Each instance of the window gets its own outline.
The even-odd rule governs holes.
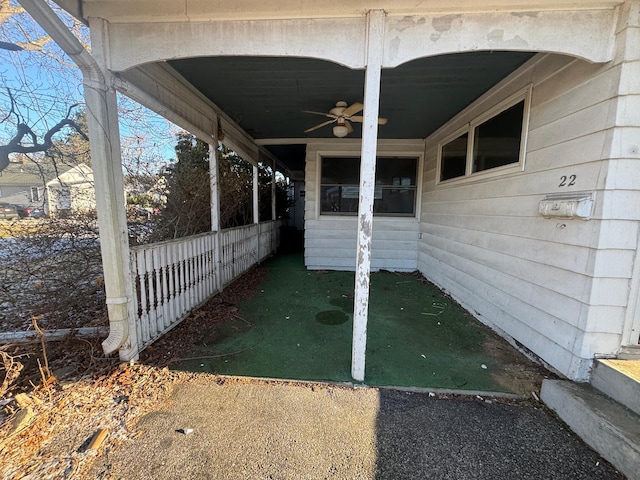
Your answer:
[[[439,182],[467,177],[501,167],[513,166],[521,169],[523,158],[523,145],[526,132],[526,114],[528,106],[530,88],[525,91],[520,92],[506,101],[488,114],[477,118],[466,127],[453,135],[440,144],[439,153]]]
[[[38,187],[30,187],[31,201],[32,202],[36,202],[40,201],[40,197]]]
[[[519,162],[524,108],[524,100],[474,128],[473,163],[473,173]]]
[[[416,186],[418,159],[403,157],[378,157],[376,163],[376,173],[374,197],[374,215],[397,216],[415,216]],[[354,215],[358,212],[359,190],[360,157],[322,157],[321,162],[321,213],[336,215]]]

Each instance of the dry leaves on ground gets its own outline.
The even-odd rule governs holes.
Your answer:
[[[98,341],[70,338],[60,342],[46,342],[46,356],[41,344],[11,345],[2,350],[13,359],[19,359],[24,366],[19,378],[8,390],[0,412],[0,479],[38,479],[83,478],[98,454],[116,448],[123,442],[137,436],[136,421],[159,406],[169,395],[176,383],[197,377],[196,374],[169,371],[166,366],[177,353],[181,356],[188,352],[202,336],[203,326],[214,329],[219,325],[230,320],[238,302],[253,295],[267,273],[263,267],[255,267],[195,311],[174,329],[141,354],[141,364],[118,364],[112,359],[102,357]],[[109,432],[98,450],[89,448],[93,438],[102,430]],[[44,362],[45,358],[52,376],[47,379],[38,361]]]
[[[82,472],[89,468],[98,452],[88,448],[93,436],[103,428],[109,433],[99,450],[112,449],[123,441],[136,436],[135,423],[138,418],[147,413],[166,398],[177,381],[191,375],[143,365],[131,365],[125,363],[96,378],[89,378],[65,383],[54,382],[34,390],[30,394],[19,394],[15,402],[19,408],[0,427],[0,477],[7,479],[14,478],[37,479],[82,478]]]

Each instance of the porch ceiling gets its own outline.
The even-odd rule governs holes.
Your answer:
[[[168,61],[169,65],[241,126],[245,131],[256,139],[297,139],[294,143],[300,143],[309,138],[333,138],[331,125],[306,134],[304,130],[328,119],[321,116],[304,113],[303,109],[326,112],[341,100],[350,103],[363,100],[364,72],[318,59],[282,57],[201,57]],[[473,52],[419,59],[382,72],[381,85],[380,115],[388,118],[388,124],[379,127],[379,139],[408,139],[425,138],[473,101],[533,56],[531,52]],[[303,168],[304,157],[300,158],[300,148],[288,150],[280,146],[276,155],[294,171]],[[361,137],[360,124],[355,123],[351,138]]]

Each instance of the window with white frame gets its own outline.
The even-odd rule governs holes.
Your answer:
[[[416,208],[417,179],[418,157],[378,157],[376,163],[376,171],[374,197],[374,215],[387,216],[415,216]],[[320,188],[321,198],[320,207],[322,215],[356,215],[358,210],[359,190],[360,157],[321,157],[321,183]]]
[[[520,92],[488,112],[472,121],[465,127],[446,139],[439,145],[438,160],[438,182],[442,182],[474,176],[483,172],[522,169],[523,165],[530,93],[530,87],[524,91]]]

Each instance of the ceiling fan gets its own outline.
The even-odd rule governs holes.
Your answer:
[[[346,101],[337,101],[336,106],[327,113],[305,110],[304,113],[308,113],[320,115],[331,118],[331,120],[326,121],[310,128],[303,132],[307,133],[331,124],[335,122],[336,124],[333,128],[333,134],[337,137],[341,138],[353,132],[353,128],[350,122],[363,122],[363,116],[356,114],[362,111],[364,107],[363,103],[356,102],[349,106]],[[387,118],[378,117],[378,124],[383,125],[387,123]]]

